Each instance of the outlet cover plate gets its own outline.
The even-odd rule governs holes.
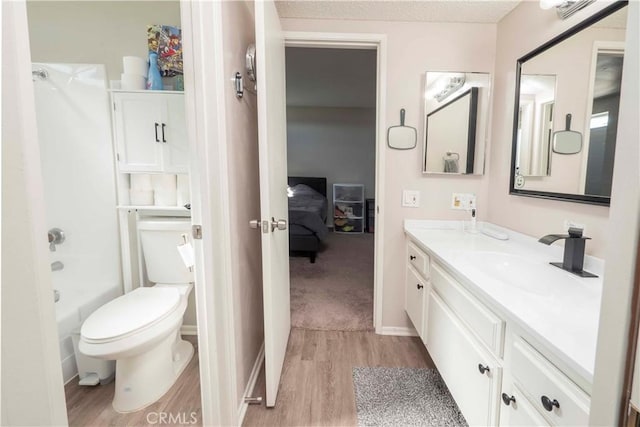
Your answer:
[[[475,194],[471,193],[452,193],[451,209],[462,210],[468,210],[476,206],[476,198]]]
[[[420,192],[416,190],[403,190],[402,207],[420,207]]]

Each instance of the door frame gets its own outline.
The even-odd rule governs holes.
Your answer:
[[[376,100],[376,141],[375,196],[376,204],[375,219],[376,229],[374,235],[374,298],[373,317],[376,334],[384,334],[382,323],[383,313],[383,262],[384,258],[383,241],[385,220],[384,211],[385,182],[386,124],[386,110],[387,36],[383,34],[361,33],[340,33],[284,31],[285,47],[302,47],[348,49],[369,49],[377,51]]]

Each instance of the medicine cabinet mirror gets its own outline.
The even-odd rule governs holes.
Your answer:
[[[510,190],[511,194],[603,205],[609,205],[616,140],[619,99],[627,16],[626,2],[616,2],[518,60],[517,65]]]
[[[427,72],[425,78],[425,110],[423,153],[423,174],[480,175],[484,174],[485,149],[490,103],[490,77],[489,73],[465,72]]]

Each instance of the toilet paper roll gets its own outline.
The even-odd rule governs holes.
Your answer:
[[[130,177],[131,182],[130,183],[130,188],[133,190],[144,190],[149,191],[153,190],[151,174],[131,174]]]
[[[190,203],[189,179],[188,175],[177,175],[177,206],[183,206]]]
[[[152,177],[152,186],[155,191],[160,190],[168,192],[177,192],[177,179],[175,174],[153,174]]]
[[[148,66],[147,61],[143,58],[135,56],[123,56],[123,70],[125,74],[129,74],[142,76],[146,79],[148,75]]]
[[[135,190],[133,189],[129,191],[130,197],[130,201],[131,205],[136,206],[149,206],[154,205],[154,190]]]
[[[177,190],[170,191],[159,189],[153,191],[154,195],[154,204],[157,206],[176,206],[177,202]]]
[[[142,90],[146,89],[146,77],[135,74],[126,74],[122,73],[121,76],[121,86],[122,90]]]

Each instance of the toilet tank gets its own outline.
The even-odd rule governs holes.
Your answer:
[[[140,242],[148,279],[154,283],[171,284],[188,283],[194,281],[193,274],[185,265],[178,251],[177,246],[183,244],[185,239],[190,243],[191,227],[191,218],[169,218],[149,217],[138,221],[137,225]]]

